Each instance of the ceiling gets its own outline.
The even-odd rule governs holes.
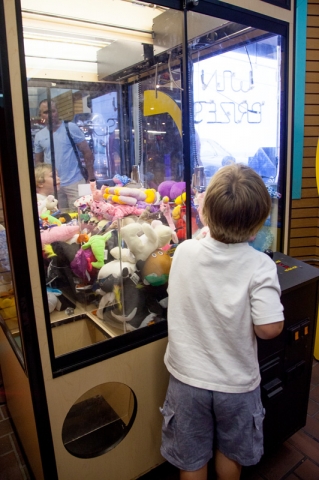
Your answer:
[[[123,0],[96,0],[89,2],[82,0],[55,0],[54,2],[46,0],[21,0],[25,55],[28,78],[60,78],[97,81],[97,51],[109,45],[114,42],[122,40],[143,43],[153,43],[152,32],[153,19],[163,12],[165,8],[137,1]]]

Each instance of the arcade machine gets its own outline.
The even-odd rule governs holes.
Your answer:
[[[10,294],[15,322],[9,323],[2,307],[0,338],[0,359],[9,410],[35,479],[135,479],[164,462],[159,452],[162,420],[159,412],[169,379],[162,361],[167,341],[167,284],[171,261],[178,244],[187,238],[199,238],[206,233],[197,213],[208,182],[217,170],[232,162],[246,162],[262,176],[272,199],[272,212],[251,247],[274,251],[282,287],[287,319],[285,331],[277,340],[259,346],[264,400],[271,406],[265,424],[267,444],[275,437],[281,441],[302,426],[308,398],[317,296],[318,271],[278,253],[285,250],[289,204],[291,126],[293,9],[282,8],[281,2],[256,2],[253,12],[249,1],[221,3],[209,2],[189,3],[184,10],[172,1],[150,7],[118,0],[110,3],[89,6],[78,0],[65,5],[65,16],[58,29],[54,23],[63,9],[55,4],[47,7],[46,23],[60,32],[62,23],[68,23],[67,36],[80,43],[79,30],[90,23],[102,34],[101,18],[113,14],[106,44],[97,50],[97,72],[87,73],[66,62],[57,70],[52,62],[34,67],[28,56],[28,40],[23,48],[21,5],[4,1],[1,60],[4,91],[3,128],[7,136],[1,136],[1,178],[6,217],[7,256],[10,260],[12,276]],[[37,199],[33,158],[38,133],[44,128],[49,139],[52,169],[62,175],[63,163],[56,153],[52,128],[52,101],[57,108],[61,119],[75,124],[94,153],[95,178],[80,186],[78,200],[66,209],[58,209],[59,190],[55,180],[52,197]],[[43,24],[34,25],[37,12],[22,4],[25,41],[38,27],[45,35]],[[49,104],[48,128],[38,116],[37,105],[45,98]],[[296,288],[303,298],[299,308],[294,307]],[[23,409],[15,394],[18,390],[23,396]],[[73,17],[72,8],[88,18]],[[278,432],[277,418],[284,419]],[[296,422],[296,408],[302,413]],[[139,25],[143,18],[149,28]],[[124,18],[128,22],[122,36]],[[55,52],[56,60],[64,52]],[[292,394],[299,402],[290,402]],[[14,180],[15,196],[11,195]]]

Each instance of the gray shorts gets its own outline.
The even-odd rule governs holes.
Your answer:
[[[252,392],[242,393],[224,393],[197,388],[185,384],[176,379],[171,375],[168,389],[163,407],[161,411],[163,418],[161,455],[180,470],[193,471],[200,469],[213,457],[213,450],[217,449],[227,457],[244,466],[253,465],[259,461],[263,453],[263,422],[265,411],[261,403],[259,387]]]

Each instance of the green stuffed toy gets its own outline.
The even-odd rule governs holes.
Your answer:
[[[51,225],[55,224],[59,226],[61,226],[61,221],[57,218],[51,215],[51,212],[48,210],[45,211],[44,210],[40,216],[41,219],[48,222],[49,225]]]
[[[110,239],[112,235],[112,231],[110,231],[103,235],[97,235],[91,236],[88,242],[82,245],[82,249],[85,250],[89,248],[91,248],[92,251],[96,259],[96,262],[92,262],[91,264],[94,268],[99,269],[104,265],[104,254],[105,246],[106,242]]]

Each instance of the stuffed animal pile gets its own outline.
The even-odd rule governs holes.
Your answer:
[[[69,299],[72,305],[83,304],[101,321],[118,329],[120,334],[153,324],[166,318],[168,280],[173,256],[178,244],[189,236],[187,217],[190,213],[191,236],[200,240],[209,233],[202,214],[202,209],[205,193],[193,187],[190,202],[186,197],[186,183],[169,180],[163,182],[154,188],[143,188],[140,182],[135,182],[124,175],[115,175],[111,186],[105,185],[98,189],[95,181],[90,181],[90,193],[78,198],[74,204],[77,213],[63,213],[58,210],[57,200],[51,195],[38,203],[40,232],[46,276],[49,309],[51,313],[58,309],[65,308],[66,303],[62,297]],[[251,242],[255,248],[262,249],[273,241],[267,229],[259,232]],[[3,299],[1,308],[12,308],[7,299]],[[275,192],[269,191],[271,196],[280,195]]]
[[[64,214],[59,212],[57,203],[54,198],[48,197],[39,210],[40,233],[48,287],[61,291],[75,304],[89,301],[91,311],[102,321],[125,332],[146,326],[165,319],[167,306],[167,284],[172,258],[180,237],[177,219],[183,223],[184,234],[186,230],[185,218],[171,213],[177,207],[182,208],[185,204],[185,182],[166,181],[160,184],[157,190],[141,188],[140,184],[131,183],[124,177],[117,176],[114,180],[115,186],[102,186],[99,190],[95,181],[90,182],[91,194],[80,197],[74,204],[77,210],[76,214]],[[50,299],[50,311],[54,311],[57,303],[51,291],[47,294]]]

